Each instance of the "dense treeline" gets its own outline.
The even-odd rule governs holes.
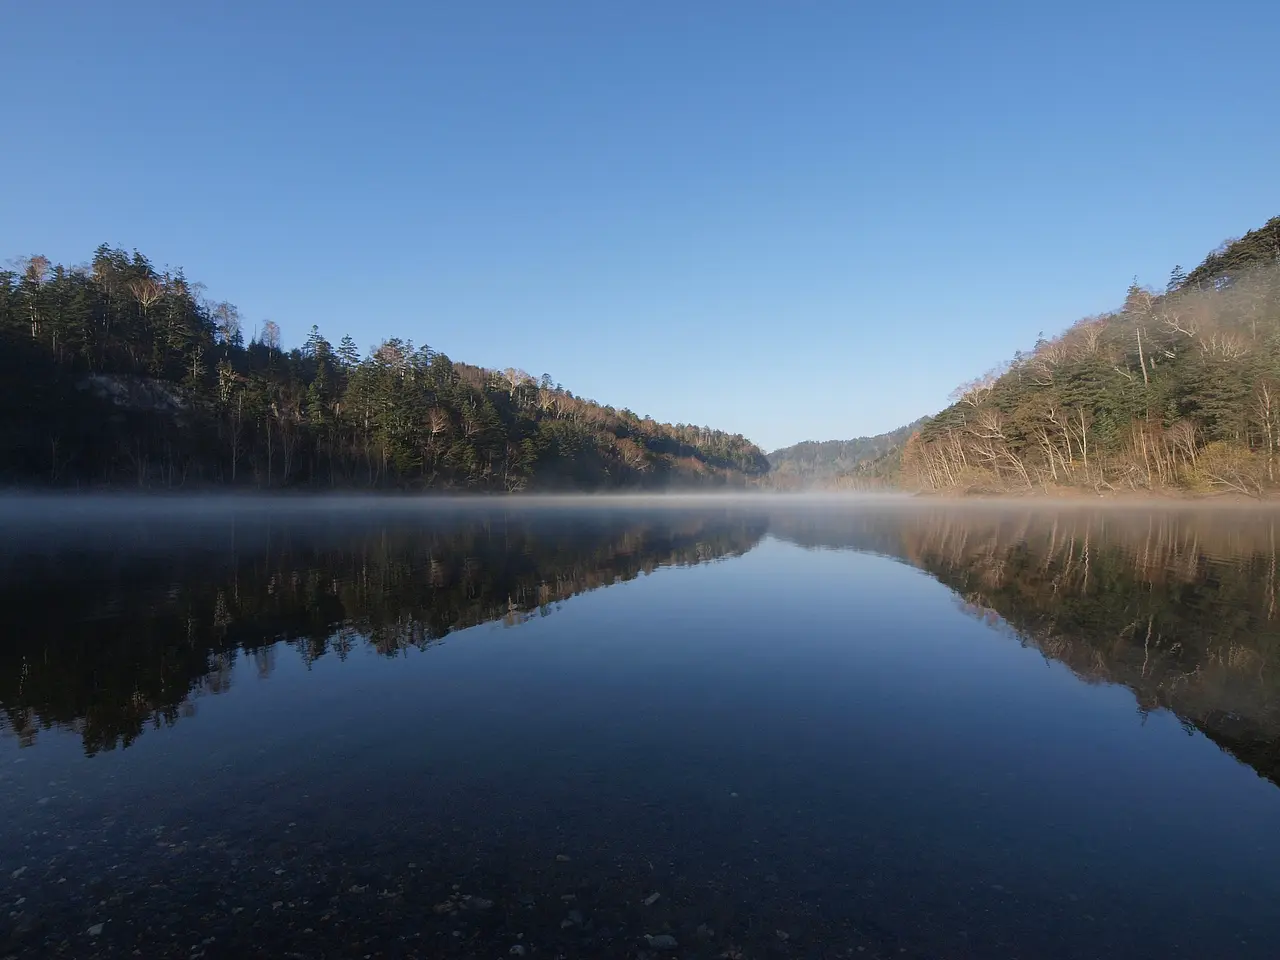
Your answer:
[[[513,368],[498,372],[458,363],[426,346],[391,338],[364,354],[348,335],[335,345],[314,327],[301,348],[283,350],[278,327],[268,321],[246,339],[236,307],[207,299],[181,272],[158,272],[144,256],[102,246],[86,267],[67,268],[36,255],[0,277],[0,483],[64,486],[117,485],[170,488],[214,486],[436,488],[505,490],[740,483],[769,469],[762,451],[741,436],[684,424],[669,425],[575,396],[544,374],[539,380]]]
[[[958,389],[954,404],[926,422],[902,448],[902,484],[920,489],[974,491],[1074,486],[1096,491],[1180,489],[1260,495],[1280,480],[1280,223],[1280,216],[1238,240],[1224,245],[1188,275],[1176,267],[1164,292],[1132,285],[1121,310],[1081,320],[1059,338],[1039,341],[1031,352],[1017,354],[1010,364]]]

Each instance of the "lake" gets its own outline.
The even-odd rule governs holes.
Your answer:
[[[1280,937],[1280,628],[1276,512],[1242,507],[1132,507],[746,497],[656,500],[6,500],[0,510],[0,957],[200,957],[1157,958],[1276,957]]]

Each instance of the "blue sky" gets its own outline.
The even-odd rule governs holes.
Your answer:
[[[0,260],[38,252],[62,262],[84,262],[101,241],[139,249],[159,265],[180,266],[255,323],[275,319],[287,345],[301,342],[314,322],[334,342],[349,331],[363,348],[397,334],[472,363],[550,373],[573,392],[665,420],[703,423],[744,433],[766,447],[881,432],[942,407],[951,388],[1078,318],[1116,305],[1132,276],[1161,285],[1176,262],[1190,267],[1219,242],[1280,213],[1280,110],[1275,75],[1280,3],[950,3],[757,2],[175,3],[10,4],[0,32],[0,79],[7,94],[0,168]]]

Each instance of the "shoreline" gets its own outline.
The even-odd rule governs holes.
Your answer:
[[[1094,492],[1073,488],[1055,488],[1050,490],[991,492],[919,491],[912,495],[921,499],[956,501],[977,501],[998,500],[1085,503],[1107,502],[1111,503],[1204,504],[1236,504],[1262,506],[1280,504],[1280,500],[1268,496],[1252,497],[1233,491],[1200,492],[1171,490],[1145,491],[1121,490]]]
[[[1234,492],[1195,493],[1186,491],[1110,491],[1099,493],[1075,489],[970,492],[881,490],[864,491],[822,489],[786,490],[685,488],[663,491],[639,490],[516,492],[432,490],[422,491],[386,490],[257,490],[214,488],[196,490],[105,488],[92,489],[12,488],[0,491],[0,522],[32,521],[32,507],[69,508],[72,515],[82,515],[85,508],[111,505],[133,511],[184,509],[194,505],[216,508],[290,512],[325,507],[337,510],[416,507],[427,511],[603,507],[644,509],[677,508],[687,509],[710,506],[846,507],[854,505],[879,508],[946,507],[1128,508],[1269,509],[1280,507],[1280,499],[1269,497],[1253,498]]]

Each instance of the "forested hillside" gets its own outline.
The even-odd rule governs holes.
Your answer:
[[[390,339],[364,354],[348,335],[335,345],[313,326],[304,346],[286,351],[270,321],[246,340],[238,310],[230,303],[209,301],[181,272],[158,272],[144,256],[102,246],[85,267],[65,267],[36,256],[0,276],[0,484],[193,488],[217,485],[265,488],[579,489],[741,484],[769,469],[762,451],[741,436],[687,424],[666,424],[573,395],[545,374],[538,380],[519,370],[492,371],[456,362],[424,345]]]
[[[926,421],[902,450],[902,485],[926,490],[999,491],[1067,486],[1096,491],[1175,489],[1260,495],[1280,482],[1280,221],[1278,216],[1240,239],[1224,245],[1188,274],[1176,267],[1163,292],[1132,285],[1120,310],[1080,320],[1061,336],[1038,342],[1033,350],[957,390],[952,406]]]
[[[771,467],[770,484],[781,489],[816,487],[854,486],[859,479],[869,485],[877,485],[891,478],[898,466],[891,456],[924,421],[916,422],[883,434],[844,441],[808,441],[770,452],[767,457]]]

